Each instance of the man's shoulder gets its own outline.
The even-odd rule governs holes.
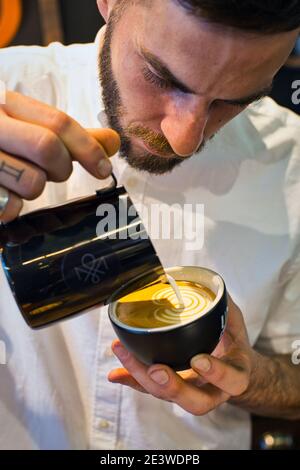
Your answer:
[[[263,162],[273,163],[293,157],[299,159],[300,137],[300,117],[292,111],[277,104],[273,99],[267,97],[251,105],[225,126],[224,130],[221,134],[223,137],[223,144],[225,143],[229,149],[233,148],[234,151],[239,151],[244,157]]]
[[[272,125],[272,129],[287,127],[293,128],[300,129],[300,117],[295,113],[289,109],[281,106],[270,97],[266,97],[258,102],[253,104],[247,108],[246,113],[249,119],[255,124],[261,126],[268,123]]]
[[[18,46],[6,48],[0,50],[0,79],[5,85],[7,89],[14,90],[44,101],[54,106],[58,106],[63,107],[58,99],[58,95],[64,95],[69,77],[83,71],[86,67],[95,52],[95,43],[81,44],[74,44],[67,46],[57,42],[46,47],[38,46]]]
[[[39,65],[39,63],[65,63],[65,60],[70,60],[75,57],[83,62],[87,60],[90,52],[94,49],[95,45],[94,43],[79,44],[64,45],[58,42],[54,42],[46,46],[14,46],[0,49],[1,67],[8,65],[14,65],[17,67],[25,62],[29,62],[31,66]]]
[[[300,116],[289,109],[281,106],[268,96],[258,103],[250,106],[246,113],[247,119],[249,123],[248,128],[252,126],[255,130],[252,134],[252,137],[256,136],[253,147],[260,148],[266,156],[267,152],[274,163],[282,160],[297,162],[297,166],[299,166],[300,158]],[[255,146],[255,140],[260,144]]]

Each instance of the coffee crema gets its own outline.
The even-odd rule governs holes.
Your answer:
[[[199,317],[209,310],[216,297],[214,293],[208,288],[198,283],[186,281],[175,281],[180,290],[184,303],[184,307],[180,307],[178,299],[171,285],[167,283],[158,282],[145,287],[125,296],[118,301],[116,307],[116,315],[120,322],[133,327],[149,329],[169,326],[189,322]]]

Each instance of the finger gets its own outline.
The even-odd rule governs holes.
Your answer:
[[[112,344],[112,349],[114,353],[131,376],[146,390],[150,393],[155,389],[154,384],[151,379],[147,375],[147,366],[138,361],[137,359],[124,348],[119,340],[115,340]]]
[[[237,305],[233,301],[229,294],[227,294],[228,306],[228,310],[227,325],[226,329],[236,341],[239,340],[243,340],[247,338],[247,333],[245,324],[243,316],[241,311]]]
[[[100,143],[109,157],[111,157],[116,154],[119,150],[121,143],[120,137],[119,136],[117,132],[111,129],[86,129],[88,133]]]
[[[0,221],[2,223],[7,223],[13,220],[18,216],[21,211],[23,206],[23,200],[13,193],[8,191],[4,188],[0,188],[0,200],[1,202],[3,196],[5,195],[5,202],[6,200],[6,196],[8,196],[8,200],[4,207],[2,207],[0,202]]]
[[[38,167],[24,161],[24,160],[12,157],[0,151],[0,185],[12,191],[23,198],[29,200],[34,199],[41,195],[45,187],[47,179],[46,173]]]
[[[138,384],[133,377],[129,374],[127,370],[122,368],[117,368],[112,371],[109,376],[109,379],[111,382],[118,383],[129,386],[135,388],[134,385]],[[195,386],[200,387],[208,383],[194,371],[191,369],[187,370],[178,372],[178,375],[186,382],[190,384]],[[144,389],[139,391],[145,391]]]
[[[168,367],[163,365],[155,365],[148,368],[140,362],[122,346],[118,340],[113,343],[112,349],[128,372],[147,392],[158,398],[176,403],[185,410],[193,414],[198,415],[205,414],[226,401],[230,396],[214,387],[211,387],[209,393],[205,390],[200,389],[192,385],[185,382],[181,377]]]
[[[3,106],[8,115],[14,118],[29,123],[38,125],[51,130],[55,134],[59,137],[67,148],[73,159],[78,161],[86,170],[96,177],[101,178],[106,178],[111,174],[112,168],[111,164],[102,145],[93,137],[77,122],[65,113],[45,104],[14,92],[7,92],[7,97],[6,104]]]
[[[192,369],[189,369],[185,371],[180,371],[176,373],[186,382],[197,387],[200,387],[206,384],[208,382],[207,381]]]
[[[189,370],[179,371],[177,374],[185,381],[189,383],[198,387],[203,385],[208,382],[196,372],[192,369],[187,369]],[[114,369],[113,380],[115,382],[121,383],[130,376],[129,372],[122,368]],[[112,342],[112,350],[117,356],[119,353],[117,348],[124,348],[121,342],[117,339]],[[143,365],[143,369],[146,370],[146,366]],[[125,350],[126,354],[128,352]]]
[[[238,396],[245,392],[249,384],[249,376],[250,374],[247,367],[238,366],[238,367],[228,363],[223,360],[207,355],[196,355],[191,361],[191,365],[195,372],[201,375],[208,382],[231,396]]]
[[[229,351],[231,356],[233,351],[238,351],[245,348],[245,344],[250,347],[247,331],[242,313],[238,306],[234,303],[231,297],[227,293],[228,301],[228,313],[225,330],[220,341],[211,355],[218,358],[222,358],[224,355],[228,355]]]
[[[108,376],[108,380],[113,383],[118,383],[127,386],[136,390],[143,393],[148,393],[128,372],[126,369],[121,368],[117,368],[109,372]]]
[[[40,126],[22,122],[7,116],[1,118],[0,147],[2,150],[10,154],[17,155],[35,164],[40,168],[46,171],[48,181],[61,182],[69,178],[72,172],[72,160],[68,151],[61,140],[51,131]]]

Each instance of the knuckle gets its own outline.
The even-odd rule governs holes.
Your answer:
[[[195,416],[203,416],[218,408],[220,405],[220,403],[219,403],[215,400],[210,399],[208,403],[204,403],[200,405],[196,404],[191,406],[188,411]]]
[[[201,416],[205,415],[206,413],[201,410],[197,408],[194,408],[194,407],[190,409],[185,410],[187,411],[194,416],[198,417]]]
[[[194,416],[203,416],[207,413],[209,409],[207,405],[204,403],[189,403],[191,404],[187,404],[184,408],[188,413]]]
[[[179,384],[175,382],[176,383],[171,384],[171,385],[168,389],[168,398],[172,401],[176,401],[178,398],[180,394],[180,390],[181,388]]]
[[[35,199],[41,195],[45,187],[47,179],[45,173],[41,171],[36,170],[27,179],[23,186],[24,190],[24,197],[29,200],[31,200]]]
[[[167,387],[167,388],[160,390],[155,394],[156,398],[167,400],[171,402],[175,402],[177,401],[180,394],[180,386],[176,383],[172,383],[172,384]]]
[[[73,171],[73,167],[71,159],[67,159],[69,163],[66,162],[65,166],[54,179],[55,182],[59,183],[67,181],[70,177]]]
[[[103,158],[105,156],[100,146],[96,141],[94,143],[92,139],[89,139],[84,148],[84,151],[85,153],[89,158],[94,157],[96,162],[98,162],[99,158]]]
[[[218,369],[214,371],[214,377],[217,382],[223,382],[226,378],[226,369],[222,368],[219,369],[215,368]]]
[[[250,383],[250,379],[248,376],[244,375],[243,377],[236,386],[234,391],[232,394],[233,397],[237,397],[240,396],[246,392],[248,388]]]
[[[53,132],[57,135],[61,135],[62,134],[67,130],[71,123],[71,118],[65,113],[61,111],[54,109],[50,111],[49,121],[50,125],[49,126]]]
[[[38,140],[35,149],[37,159],[42,162],[46,163],[52,160],[55,156],[59,150],[59,144],[58,139],[55,134],[50,131],[46,130]]]
[[[171,401],[170,397],[168,392],[161,390],[150,393],[155,397],[155,398],[166,401],[166,400]]]

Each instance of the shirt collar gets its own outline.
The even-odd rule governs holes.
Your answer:
[[[102,127],[109,127],[108,119],[105,110],[103,99],[103,91],[100,83],[99,76],[99,61],[98,61],[101,50],[103,46],[105,32],[106,30],[106,25],[104,25],[98,32],[94,41],[95,47],[96,62],[94,66],[96,71],[96,89],[97,97],[96,101],[98,104],[98,111],[97,118]]]

